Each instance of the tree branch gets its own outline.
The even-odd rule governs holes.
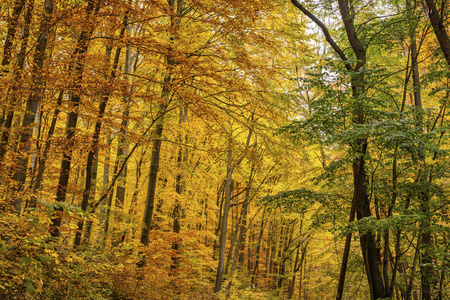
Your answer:
[[[442,19],[433,0],[425,0],[426,3],[429,9],[429,18],[435,33],[440,45],[443,52],[448,65],[450,66],[450,40],[448,36]]]
[[[357,62],[355,67],[355,71],[359,71],[360,68],[365,65],[366,61],[366,52],[364,47],[358,37],[356,33],[354,25],[352,16],[350,14],[347,0],[339,0],[338,2],[340,11],[342,18],[351,47],[356,56]]]
[[[352,70],[352,68],[348,60],[348,59],[342,49],[339,47],[331,36],[326,26],[315,16],[296,0],[291,0],[292,4],[295,6],[310,19],[318,26],[319,26],[325,36],[327,42],[344,62],[347,69],[348,70]]]

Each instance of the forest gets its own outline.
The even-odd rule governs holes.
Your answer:
[[[446,0],[272,0],[0,0],[0,300],[75,299],[156,300],[247,299],[347,299],[450,300],[450,163],[449,154],[450,48],[449,26],[450,2]]]

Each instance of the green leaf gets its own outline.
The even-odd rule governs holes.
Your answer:
[[[32,282],[26,279],[25,280],[25,285],[28,293],[29,291],[30,293],[35,291],[35,288]]]

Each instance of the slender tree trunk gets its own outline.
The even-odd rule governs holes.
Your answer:
[[[47,137],[42,154],[39,160],[39,165],[36,177],[33,188],[33,194],[40,190],[46,166],[46,164],[52,141],[51,139],[53,135],[56,128],[56,125],[60,111],[60,107],[62,103],[64,92],[60,91],[57,99],[56,106],[57,107],[54,111],[51,124],[47,134]],[[34,207],[36,203],[32,203],[31,206]]]
[[[120,211],[123,211],[125,202],[126,186],[126,181],[128,170],[128,164],[124,161],[127,154],[129,143],[129,141],[126,136],[128,129],[129,119],[128,121],[129,115],[130,98],[128,95],[123,97],[123,104],[125,108],[122,115],[122,121],[119,133],[119,138],[114,171],[117,172],[118,170],[118,165],[125,164],[118,178],[117,183],[115,195],[115,202],[114,206]],[[126,61],[125,66],[125,73],[128,73],[130,70],[129,66],[131,62]],[[106,228],[105,235],[107,232],[107,226]],[[112,203],[108,204],[112,206]],[[128,60],[128,55],[126,57]]]
[[[223,212],[222,223],[222,227],[221,231],[220,240],[218,266],[216,277],[215,286],[215,293],[219,293],[221,289],[224,270],[225,252],[226,243],[226,239],[228,223],[228,216],[230,207],[230,203],[232,190],[232,175],[233,171],[232,156],[233,152],[232,151],[231,141],[229,141],[228,157],[227,162],[227,170],[225,192],[225,196]]]
[[[237,244],[237,242],[239,234],[239,225],[240,220],[236,220],[238,217],[236,212],[236,216],[235,218],[234,212],[235,210],[230,206],[231,211],[232,215],[231,217],[232,223],[230,227],[231,227],[231,241],[226,261],[224,271],[224,275],[228,275],[230,263],[232,262],[234,257],[233,254],[236,253],[235,247]],[[239,187],[238,183],[234,189],[238,191]]]
[[[421,238],[420,235],[417,239],[416,251],[415,252],[413,260],[413,264],[411,268],[411,273],[409,282],[407,287],[406,296],[405,300],[411,300],[412,294],[413,294],[413,290],[415,274],[416,271],[415,271],[419,255],[419,250],[421,246]]]
[[[299,259],[300,247],[298,247],[296,251],[296,254],[295,259],[293,265],[293,275],[290,283],[288,289],[288,299],[292,299],[294,291],[296,279],[296,275],[298,270],[296,271]]]
[[[91,173],[92,171],[91,184],[91,192],[89,196],[89,205],[95,198],[95,193],[97,181],[98,169],[98,149],[95,149]],[[90,241],[91,233],[92,229],[93,221],[90,217],[86,222],[86,226],[84,226],[84,238],[81,240],[81,244],[88,245],[89,245]],[[82,226],[79,226],[80,222],[78,223],[79,231],[77,231],[77,233],[79,232],[81,236],[81,231],[83,228]],[[89,206],[87,210],[89,214],[90,213],[94,213],[94,209],[89,209]]]
[[[183,140],[181,132],[178,138],[180,144],[178,152],[177,163],[179,172],[176,176],[175,191],[178,196],[175,200],[173,211],[173,215],[172,232],[176,235],[174,240],[172,244],[172,249],[173,251],[171,269],[172,271],[176,270],[179,266],[178,252],[179,250],[181,238],[180,237],[181,223],[180,225],[181,209],[180,201],[179,196],[180,198],[184,190],[184,183],[183,181],[184,177],[181,173],[182,167],[182,163],[187,159],[185,154],[181,145]],[[187,122],[187,111],[180,107],[179,125]]]
[[[245,236],[245,233],[248,228],[241,225],[246,215],[245,210],[246,212],[248,205],[247,201],[242,205],[244,205],[239,216],[235,235],[233,238],[234,241],[231,244],[229,252],[229,256],[227,261],[227,265],[226,270],[228,267],[229,260],[231,260],[231,269],[229,277],[229,280],[227,288],[228,292],[227,293],[227,297],[229,297],[229,292],[231,288],[234,274],[236,268],[236,264],[240,255],[239,251],[240,247],[243,243],[243,240]],[[234,247],[234,256],[232,250]],[[224,273],[227,274],[227,271]]]
[[[25,62],[25,59],[27,52],[30,30],[30,25],[32,21],[32,12],[34,8],[34,0],[30,0],[26,5],[24,24],[21,47],[18,54],[17,65],[13,77],[11,86],[7,88],[5,102],[7,106],[5,110],[7,115],[2,125],[0,143],[0,161],[3,160],[7,150],[11,127],[13,122],[14,114],[15,109],[20,102],[17,98],[17,94],[20,90],[20,86],[22,78],[22,74]],[[18,14],[20,14],[19,10],[21,2],[26,2],[23,0],[17,0],[9,26],[4,48],[4,52],[2,66],[6,68],[10,63],[12,40],[14,37],[16,28],[12,28],[11,26],[16,26]]]
[[[364,48],[357,36],[353,22],[353,18],[350,14],[349,3],[345,0],[339,0],[338,2],[348,39],[358,61],[353,69],[358,73],[352,75],[351,83],[353,92],[352,96],[358,103],[353,114],[355,124],[365,124],[365,113],[360,99],[364,92],[364,74],[361,72],[366,63],[366,53]],[[353,148],[359,157],[353,162],[354,194],[354,201],[356,205],[356,211],[358,220],[372,215],[369,200],[367,188],[369,183],[367,177],[365,166],[365,156],[367,152],[367,138],[360,138],[355,141]],[[369,283],[371,298],[374,299],[389,297],[385,288],[383,279],[380,272],[380,259],[376,244],[374,235],[372,231],[360,236],[361,250],[365,263],[367,278]]]
[[[159,166],[162,133],[163,131],[163,118],[166,113],[167,105],[165,104],[160,104],[157,116],[158,120],[154,133],[155,139],[153,143],[152,153],[151,157],[149,179],[147,191],[147,195],[143,221],[143,226],[141,230],[141,236],[140,241],[143,245],[148,246],[149,244],[149,235],[152,224],[153,213],[154,209],[157,178]],[[168,97],[169,91],[166,87],[163,91],[163,98]],[[170,76],[166,76],[165,81],[167,85],[170,80]]]
[[[174,67],[177,63],[172,56],[173,49],[169,48],[167,53],[170,53],[166,56],[167,64],[166,73],[163,83],[162,93],[161,95],[162,101],[159,105],[157,116],[157,121],[154,136],[154,140],[150,164],[150,168],[145,209],[144,211],[143,224],[141,232],[140,242],[147,247],[149,244],[149,235],[152,224],[155,200],[156,186],[157,182],[161,147],[161,142],[164,125],[164,117],[167,111],[167,108],[170,101],[170,96],[172,92],[173,76],[172,72]],[[175,30],[179,25],[179,19],[182,15],[183,9],[183,1],[179,0],[177,2],[177,6],[175,6],[175,0],[170,0],[169,4],[176,13],[176,18],[171,18],[171,25]]]
[[[352,75],[351,83],[353,92],[353,97],[358,103],[353,114],[355,124],[365,124],[365,113],[360,98],[364,92],[364,74],[361,72],[364,67],[366,63],[366,53],[364,48],[357,36],[353,22],[353,18],[350,14],[349,3],[345,0],[338,1],[342,18],[349,41],[358,61],[355,66],[355,71],[359,73]],[[367,177],[365,166],[365,156],[367,152],[367,138],[360,138],[355,141],[353,148],[359,157],[353,162],[354,192],[354,198],[353,200],[356,204],[356,211],[358,220],[372,215],[369,200],[367,188],[369,183]],[[360,241],[361,249],[365,264],[367,277],[369,283],[371,298],[374,299],[383,298],[387,296],[382,276],[379,269],[380,261],[379,254],[377,250],[374,234],[369,232],[360,236]]]
[[[272,222],[269,220],[267,221],[269,225],[268,228],[267,238],[266,253],[265,270],[265,274],[266,280],[268,279],[270,270],[270,258],[272,235]]]
[[[84,61],[88,49],[89,41],[94,29],[94,25],[91,19],[95,10],[95,0],[88,0],[85,15],[86,13],[86,22],[88,25],[81,31],[73,56],[77,58],[75,64],[69,69],[69,73],[75,75],[75,81],[73,84],[73,91],[70,95],[70,100],[69,104],[70,108],[67,119],[65,137],[65,149],[61,163],[61,168],[56,195],[56,200],[59,202],[65,202],[69,180],[70,171],[75,140],[75,135],[78,118],[78,111],[81,99],[81,89],[83,77]],[[55,214],[52,219],[52,223],[50,227],[50,231],[53,237],[60,237],[60,228],[62,221],[62,215],[63,209],[60,207],[55,210]]]
[[[247,225],[248,227],[247,220],[248,216],[247,215],[248,209],[248,205],[244,204],[242,208],[243,216],[242,215],[242,220],[239,225],[240,227],[240,232],[242,232],[242,238],[239,239],[239,243],[237,252],[238,254],[238,262],[242,264],[244,267],[245,257],[246,242],[247,236]],[[247,193],[246,198],[250,197],[249,196],[249,192],[245,192]],[[251,187],[247,187],[248,191]]]
[[[129,141],[126,137],[128,129],[129,121],[130,103],[132,91],[128,85],[129,78],[128,75],[131,71],[136,72],[139,53],[132,55],[130,45],[126,45],[126,50],[124,68],[124,79],[127,83],[126,93],[122,99],[123,112],[122,115],[122,120],[119,132],[119,138],[115,164],[114,165],[113,174],[118,177],[116,191],[116,201],[115,205],[122,209],[125,201],[125,193],[126,179],[128,170],[125,158],[127,155],[129,145]],[[113,202],[114,190],[107,198],[105,202],[106,206],[104,223],[103,226],[103,238],[105,239],[109,230],[111,207]],[[137,189],[135,188],[132,198],[130,212],[133,211],[136,198]],[[129,36],[131,33],[131,26],[124,23],[123,26],[127,29]],[[120,164],[123,166],[119,175],[118,173]],[[121,241],[125,240],[125,234],[122,234]],[[141,167],[142,161],[142,157],[139,163],[138,169]],[[138,183],[139,177],[136,180],[136,186]],[[120,242],[116,240],[115,243]]]
[[[252,253],[254,242],[254,236],[253,227],[251,226],[247,228],[248,232],[247,254],[247,270],[250,271],[253,269],[253,257]]]
[[[302,291],[303,288],[304,290],[305,292],[304,291],[305,294],[306,295],[306,289],[304,289],[303,285],[303,278],[305,277],[306,271],[306,258],[307,248],[309,241],[308,241],[304,248],[303,248],[300,261],[300,265],[299,270],[300,268],[299,279],[299,299],[301,299]],[[306,299],[306,296],[305,296],[304,299]]]
[[[293,4],[321,28],[329,45],[333,48],[344,63],[348,71],[352,72],[351,78],[352,96],[355,101],[355,108],[353,112],[353,122],[356,124],[365,124],[365,119],[364,104],[362,98],[364,91],[364,73],[362,72],[366,64],[366,51],[357,35],[353,21],[354,19],[350,12],[349,2],[346,0],[338,0],[339,9],[349,43],[357,61],[353,67],[343,50],[334,41],[325,25],[302,5],[296,0],[290,0]],[[353,142],[352,147],[357,156],[353,164],[353,170],[354,192],[353,201],[356,206],[356,211],[358,220],[362,218],[371,216],[370,204],[367,189],[368,182],[365,167],[365,156],[367,152],[367,138],[360,138]],[[369,232],[360,237],[360,241],[361,249],[365,263],[366,274],[370,288],[371,299],[388,297],[388,292],[384,286],[384,281],[379,270],[380,260],[373,233]],[[339,284],[338,294],[336,298],[341,300],[342,294],[343,278]],[[341,276],[345,277],[345,272],[342,268]]]
[[[15,171],[14,178],[16,185],[15,189],[16,193],[14,201],[14,208],[17,213],[20,214],[21,204],[22,200],[19,194],[24,187],[28,165],[28,159],[31,147],[31,140],[33,133],[33,126],[38,106],[42,99],[44,91],[43,69],[45,58],[45,51],[47,47],[51,19],[53,14],[53,0],[45,0],[44,5],[44,12],[39,29],[40,34],[34,55],[33,61],[32,80],[32,84],[33,88],[32,92],[28,98],[26,104],[26,109],[22,124],[18,151],[20,155],[17,163],[18,167]]]
[[[338,283],[338,287],[336,295],[336,300],[341,300],[342,298],[343,292],[346,273],[349,255],[350,251],[350,246],[351,244],[352,232],[348,233],[346,237],[344,249],[343,256],[341,264],[339,279]],[[349,223],[354,221],[356,209],[356,199],[355,194],[353,197],[350,214],[349,219]],[[356,191],[355,189],[354,192]]]
[[[217,226],[215,229],[215,236],[219,236],[222,223],[223,209],[224,205],[225,193],[226,180],[222,183],[221,183],[217,191],[217,199],[216,203],[219,209],[217,216],[218,222],[217,221]],[[220,246],[217,242],[217,239],[214,239],[213,250],[213,258],[216,259],[219,251]]]
[[[423,231],[421,241],[423,252],[420,266],[422,279],[421,282],[422,300],[432,300],[432,284],[434,280],[434,273],[432,264],[431,243],[431,233],[429,230],[430,224],[428,219],[419,226]],[[412,66],[413,83],[414,103],[417,121],[417,129],[422,132],[424,130],[423,125],[423,115],[421,99],[420,76],[418,66],[418,55],[415,34],[415,30],[411,29],[410,36],[411,40],[410,47]],[[429,17],[434,30],[448,63],[450,66],[450,41],[447,35],[441,18],[432,0],[426,0],[430,10]],[[429,201],[430,203],[430,197],[428,189],[419,193],[419,198],[421,201],[422,212],[426,215],[430,212]],[[427,171],[421,168],[419,171],[419,180],[423,182],[427,182]],[[425,154],[420,151],[419,156],[425,166]],[[412,7],[410,1],[406,0],[407,8]]]
[[[102,189],[104,193],[106,192],[109,184],[110,164],[110,150],[113,138],[109,136],[106,141],[108,152],[104,159],[103,168],[103,187]],[[103,228],[102,224],[103,225],[105,217],[105,210],[104,208],[106,204],[106,199],[105,199],[101,202],[100,207],[99,219],[98,224],[100,228]]]
[[[261,219],[260,231],[256,248],[256,256],[253,270],[252,274],[251,285],[252,283],[252,288],[255,288],[257,284],[256,283],[256,277],[258,272],[260,256],[261,251],[262,239],[264,231],[264,229],[268,221],[264,222],[265,212],[266,212],[264,209]]]
[[[138,195],[140,191],[140,187],[139,182],[142,175],[142,169],[143,159],[146,151],[144,150],[141,154],[140,158],[136,166],[135,180],[134,189],[131,199],[131,201],[128,213],[129,218],[128,219],[128,223],[132,222],[132,217],[136,215],[136,210]],[[135,236],[136,228],[137,227],[133,227],[132,230],[131,234],[132,238]],[[126,238],[126,233],[124,233],[122,237],[122,243]]]
[[[18,26],[20,15],[25,5],[26,0],[15,0],[14,5],[11,16],[7,19],[7,32],[6,36],[4,40],[3,51],[3,56],[1,64],[3,68],[3,70],[0,77],[6,76],[11,71],[9,68],[11,62],[13,46],[14,41],[16,33]],[[7,140],[4,142],[3,137],[7,136],[7,131],[10,126],[8,128],[4,123],[5,119],[4,118],[5,115],[10,113],[13,111],[13,107],[6,101],[6,107],[3,109],[1,121],[2,125],[2,137],[0,145],[0,160],[2,160],[4,155],[7,144]],[[8,97],[8,91],[7,89],[6,100]],[[26,23],[25,26],[29,26]]]
[[[26,0],[16,0],[14,6],[12,14],[8,21],[8,26],[6,38],[4,43],[3,52],[2,66],[4,67],[9,66],[11,61],[13,44],[18,25],[19,18],[25,4]]]
[[[215,293],[219,293],[221,289],[224,270],[225,252],[226,245],[227,225],[231,199],[232,189],[232,174],[235,167],[239,165],[246,155],[246,151],[244,151],[238,159],[233,164],[233,156],[232,145],[233,131],[230,123],[230,130],[228,144],[228,149],[227,170],[225,190],[225,197],[223,210],[222,225],[220,239],[219,258],[218,262],[218,266],[215,285]],[[247,149],[249,147],[253,131],[251,128],[247,136],[246,147]]]
[[[254,175],[255,168],[253,162],[251,165],[249,178],[245,193],[245,198],[242,208],[242,219],[239,224],[240,228],[240,232],[242,233],[242,237],[239,239],[238,250],[237,249],[238,257],[238,261],[244,266],[244,261],[245,255],[244,257],[247,235],[247,225],[248,211],[251,199],[251,188]],[[250,271],[253,268],[249,268]]]
[[[81,205],[81,209],[89,213],[93,213],[95,209],[92,205],[88,212],[89,201],[91,198],[91,194],[95,192],[95,184],[97,171],[93,163],[95,159],[97,159],[103,118],[105,113],[107,104],[109,100],[111,91],[110,92],[111,87],[109,85],[102,96],[100,103],[92,140],[89,150],[86,166],[86,178],[85,187],[83,195],[83,199]],[[122,47],[117,47],[111,72],[111,73],[108,79],[112,83],[116,78],[116,72],[119,62]],[[78,221],[78,230],[75,239],[75,245],[80,245],[81,239],[81,235],[83,228],[83,220]],[[126,12],[118,39],[121,40],[125,34],[127,23],[127,12]],[[106,57],[110,56],[111,52],[111,48],[107,48],[107,53]],[[91,235],[89,230],[87,233],[87,239]],[[91,220],[89,225],[92,225]]]

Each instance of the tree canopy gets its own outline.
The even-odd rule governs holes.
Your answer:
[[[0,40],[0,299],[425,299],[449,298],[449,142],[448,127],[450,44],[448,29],[449,2],[443,0],[405,1],[340,0],[332,1],[118,0],[8,0],[0,5]]]

